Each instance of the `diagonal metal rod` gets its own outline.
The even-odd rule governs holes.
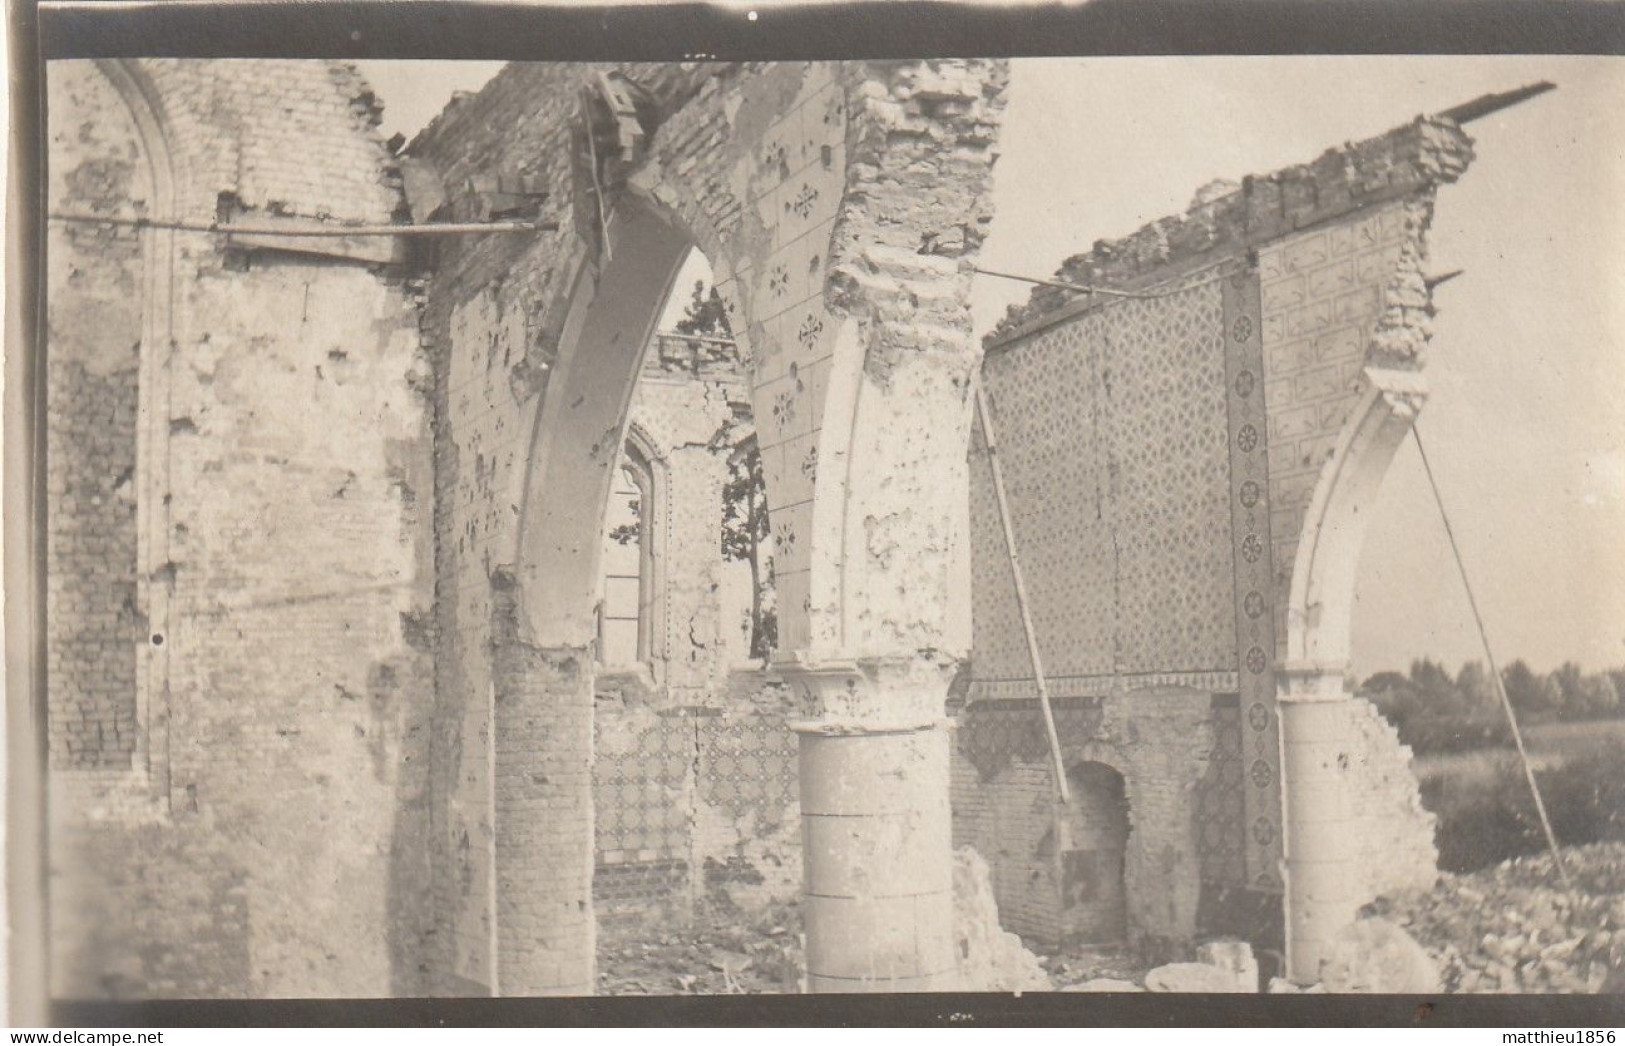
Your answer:
[[[1075,284],[1066,282],[1024,276],[977,267],[972,267],[973,272],[988,276],[1087,294],[1099,294],[1130,299],[1140,299],[1156,296],[1143,293],[1132,292],[1097,286]]]
[[[557,222],[500,221],[455,223],[445,222],[416,225],[383,223],[355,224],[311,222],[266,224],[148,218],[54,212],[48,215],[49,220],[69,223],[110,225],[131,228],[281,237],[333,237],[407,236],[557,231]]]
[[[1023,573],[1017,549],[994,431],[990,400],[979,380],[976,386],[976,406],[982,434],[987,451],[1006,547],[1014,581],[1015,594],[1034,675],[1054,768],[1056,794],[1063,805],[1070,801],[1062,754],[1048,692],[1047,683],[1026,596]]]
[[[1463,583],[1489,666],[1490,673],[1504,710],[1539,818],[1557,869],[1567,891],[1572,894],[1576,892],[1560,850],[1540,791],[1538,787],[1517,719],[1491,648],[1487,634],[1442,497],[1424,447],[1418,425],[1413,421],[1410,432],[1414,439]]]

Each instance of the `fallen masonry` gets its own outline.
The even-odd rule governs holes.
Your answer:
[[[1437,961],[1443,991],[1501,993],[1618,991],[1625,962],[1625,842],[1608,842],[1562,850],[1577,892],[1572,897],[1563,890],[1551,854],[1522,857],[1470,874],[1443,873],[1431,890],[1411,890],[1380,898],[1367,909],[1405,928]]]
[[[46,556],[53,986],[73,997],[256,997],[1095,989],[1254,991],[1272,975],[1309,985],[1347,945],[1345,987],[1375,987],[1414,937],[1451,990],[1596,989],[1618,965],[1619,853],[1597,851],[1582,899],[1555,894],[1538,863],[1435,883],[1434,826],[1395,730],[1345,686],[1356,565],[1372,498],[1427,395],[1422,371],[1433,311],[1426,242],[1436,197],[1473,159],[1459,116],[1426,117],[1288,169],[1202,190],[1189,209],[1068,259],[1053,282],[1115,288],[1107,297],[1047,285],[978,346],[969,309],[1010,72],[1002,60],[510,66],[398,150],[381,141],[374,94],[345,64],[142,60],[51,64],[51,208],[117,220],[51,222]],[[661,333],[672,285],[693,251],[705,254],[729,338]],[[376,228],[406,217],[447,227],[522,215],[524,236],[415,236],[411,252],[337,236],[279,238],[265,229]],[[737,472],[747,479],[749,553],[726,560],[719,539]],[[971,651],[957,633],[956,546],[970,546]]]
[[[605,994],[767,994],[803,991],[805,980],[804,939],[800,907],[795,904],[771,904],[754,913],[746,913],[721,898],[698,911],[691,929],[662,934],[651,940],[647,932],[630,932],[602,943],[599,991]],[[1038,957],[1026,949],[1016,935],[1001,929],[986,862],[971,849],[959,848],[953,858],[954,929],[959,990],[1003,992],[1048,991],[1055,986]]]

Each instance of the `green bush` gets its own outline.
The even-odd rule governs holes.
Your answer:
[[[1514,754],[1497,753],[1485,762],[1463,766],[1428,779],[1422,789],[1424,804],[1437,815],[1437,840],[1441,869],[1454,872],[1472,872],[1515,856],[1538,853],[1546,848],[1544,833],[1522,769]],[[1558,843],[1566,846],[1608,841],[1625,841],[1625,779],[1617,771],[1617,756],[1604,749],[1595,749],[1578,754],[1559,768],[1536,774]]]

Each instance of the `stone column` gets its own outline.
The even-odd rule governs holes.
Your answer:
[[[1355,754],[1351,695],[1346,690],[1343,668],[1298,662],[1279,671],[1286,865],[1286,952],[1289,977],[1303,983],[1319,982],[1321,957],[1330,938],[1354,921],[1365,894],[1350,780]]]
[[[927,991],[953,990],[956,977],[953,931],[951,836],[948,780],[949,726],[943,708],[949,679],[940,665],[917,658],[811,662],[797,660],[775,666],[809,703],[814,717],[792,725],[799,735],[804,872],[804,906],[809,992]]]

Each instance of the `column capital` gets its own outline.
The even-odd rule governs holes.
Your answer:
[[[1347,665],[1340,662],[1335,663],[1295,658],[1276,668],[1277,700],[1284,704],[1295,704],[1336,701],[1352,699],[1346,681]]]
[[[798,733],[837,734],[901,733],[934,729],[948,725],[944,704],[957,661],[933,654],[814,659],[799,653],[774,661],[772,669],[801,696],[809,717],[789,725]]]

